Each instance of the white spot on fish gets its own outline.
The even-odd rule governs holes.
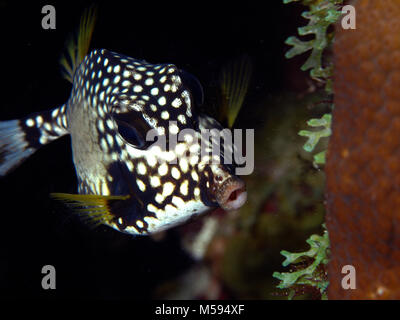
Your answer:
[[[171,125],[170,123],[169,129],[170,133],[174,134],[178,134],[179,130],[178,126],[176,124],[172,123]]]
[[[143,90],[142,86],[138,85],[135,85],[133,89],[135,93],[136,92],[141,92]]]
[[[188,195],[188,180],[185,180],[180,186],[180,193],[185,196]]]
[[[56,118],[59,112],[59,109],[57,108],[53,110],[51,115],[52,115],[53,118]]]
[[[143,228],[144,225],[142,221],[138,220],[137,219],[136,224],[139,228]]]
[[[183,114],[179,114],[181,115],[178,115],[177,119],[179,119],[177,120],[183,124],[186,124],[186,118]]]
[[[182,103],[181,99],[177,98],[175,98],[172,103],[172,106],[176,108],[179,108],[180,107]]]
[[[34,120],[32,119],[27,119],[26,121],[26,125],[29,127],[33,127],[35,124]]]
[[[158,169],[158,173],[162,176],[166,175],[168,172],[168,167],[166,163],[162,163],[159,167]]]
[[[180,170],[181,168],[182,172],[186,173],[188,170],[188,162],[185,158],[181,158],[179,162]]]
[[[161,114],[161,118],[165,120],[169,119],[169,115],[168,111],[163,111]]]
[[[164,197],[168,197],[167,196],[172,194],[175,188],[174,184],[173,184],[170,182],[166,182],[163,186],[163,190],[162,194]]]
[[[154,96],[158,95],[159,91],[160,90],[156,87],[155,87],[151,89],[150,93]]]
[[[164,200],[165,198],[159,193],[157,193],[155,199],[157,203],[161,204]]]
[[[137,172],[141,175],[145,175],[147,171],[147,169],[144,163],[143,162],[139,162],[137,166]]]
[[[152,204],[148,204],[147,209],[149,212],[157,213],[158,209],[157,207],[156,207]]]
[[[146,190],[146,186],[142,180],[138,179],[136,179],[136,182],[140,190],[143,192]]]
[[[154,83],[154,82],[153,78],[147,78],[145,81],[145,85],[150,86]]]
[[[134,168],[133,163],[130,161],[126,161],[126,164],[128,168],[128,170],[132,172]]]
[[[164,106],[166,103],[166,98],[163,96],[158,99],[158,104],[162,106]]]
[[[40,127],[43,123],[43,117],[39,115],[39,116],[36,117],[36,121],[37,127]]]
[[[114,66],[113,72],[117,74],[118,73],[120,72],[120,68],[121,69],[119,65],[115,65],[117,66]]]
[[[155,176],[151,176],[153,177],[150,177],[150,183],[152,187],[157,187],[161,185],[161,183],[159,177]]]
[[[121,77],[118,75],[114,77],[113,83],[116,84],[120,81]]]
[[[179,170],[175,167],[174,166],[171,170],[171,174],[173,178],[177,180],[181,178],[180,177],[181,175]]]
[[[175,195],[172,199],[172,203],[178,207],[179,208],[183,208],[185,206],[185,202],[180,198],[176,196]]]

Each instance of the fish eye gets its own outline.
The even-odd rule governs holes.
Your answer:
[[[146,122],[142,115],[138,112],[132,111],[128,113],[112,114],[118,127],[118,132],[125,141],[130,144],[139,149],[146,149],[154,142],[150,141],[146,141],[146,136],[148,131],[152,129],[150,125]]]

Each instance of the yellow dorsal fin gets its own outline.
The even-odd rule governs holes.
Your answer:
[[[110,210],[109,205],[110,201],[120,200],[121,201],[129,199],[130,197],[129,195],[115,196],[93,195],[81,195],[77,194],[57,193],[51,193],[50,195],[53,199],[61,201],[66,205],[84,221],[95,227],[101,224],[106,224],[111,222],[114,216]]]
[[[75,71],[83,60],[87,53],[89,49],[92,36],[97,15],[97,7],[93,5],[85,10],[81,18],[80,23],[79,29],[76,36],[70,36],[66,48],[67,53],[63,55],[60,60],[62,67],[63,76],[72,83]]]
[[[250,58],[246,55],[244,55],[240,58],[230,62],[224,66],[220,74],[220,80],[222,96],[222,100],[220,120],[223,121],[227,120],[228,127],[232,127],[243,104],[248,88],[252,72],[252,64]]]

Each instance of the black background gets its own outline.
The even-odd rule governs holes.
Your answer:
[[[49,192],[76,192],[76,180],[71,154],[69,137],[64,137],[40,150],[14,172],[0,180],[1,203],[0,216],[0,297],[73,298],[129,298],[144,299],[153,297],[154,288],[165,280],[181,274],[193,261],[182,251],[177,233],[171,231],[164,242],[155,242],[147,237],[133,237],[119,233],[107,227],[90,230],[48,197]],[[296,27],[300,26],[299,7],[295,5],[283,5],[281,0],[267,1],[215,1],[211,2],[199,1],[172,2],[168,1],[99,1],[99,15],[91,48],[103,48],[154,63],[173,63],[197,76],[205,89],[206,105],[211,114],[218,102],[215,96],[218,86],[218,72],[224,63],[242,54],[250,55],[254,66],[254,75],[249,94],[250,101],[285,90],[297,90],[299,85],[290,70],[297,70],[301,59],[288,63],[284,57],[287,47],[283,43],[288,36],[296,33]],[[51,109],[67,101],[71,85],[61,77],[59,62],[68,34],[77,28],[82,11],[92,2],[80,1],[37,1],[23,2],[0,1],[0,32],[1,50],[0,55],[1,81],[0,120],[16,119],[36,111]],[[54,265],[57,271],[57,290],[44,291],[41,287],[41,268],[47,264]],[[50,3],[56,7],[56,30],[42,30],[41,25],[41,7]],[[240,126],[250,128],[260,125],[257,115],[250,112],[240,115]]]

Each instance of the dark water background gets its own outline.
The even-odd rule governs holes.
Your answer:
[[[134,238],[104,227],[92,231],[48,198],[50,192],[76,192],[76,180],[71,154],[69,137],[64,137],[40,150],[14,172],[0,181],[1,204],[0,259],[0,297],[13,298],[21,297],[54,298],[68,297],[87,298],[151,298],[155,287],[164,281],[180,274],[192,264],[190,257],[181,249],[177,232],[169,232],[165,241],[156,242],[146,237]],[[288,62],[284,57],[285,48],[284,41],[302,23],[297,6],[284,6],[281,0],[264,1],[216,2],[190,1],[160,4],[156,1],[100,1],[99,16],[91,47],[107,49],[154,63],[173,63],[197,76],[204,87],[206,98],[206,111],[213,113],[217,107],[218,73],[224,63],[243,54],[249,55],[253,62],[254,72],[247,100],[237,123],[238,128],[257,128],[264,126],[257,110],[250,108],[253,102],[286,91],[303,89],[302,73],[298,73],[299,59]],[[68,34],[78,26],[81,13],[91,2],[83,1],[36,1],[24,2],[0,1],[0,49],[1,83],[0,120],[15,119],[37,111],[50,109],[67,101],[71,85],[61,77],[59,61]],[[41,269],[46,264],[55,265],[57,272],[57,290],[44,291],[41,287]],[[57,14],[56,30],[42,30],[41,25],[41,7],[46,4],[55,5]]]

